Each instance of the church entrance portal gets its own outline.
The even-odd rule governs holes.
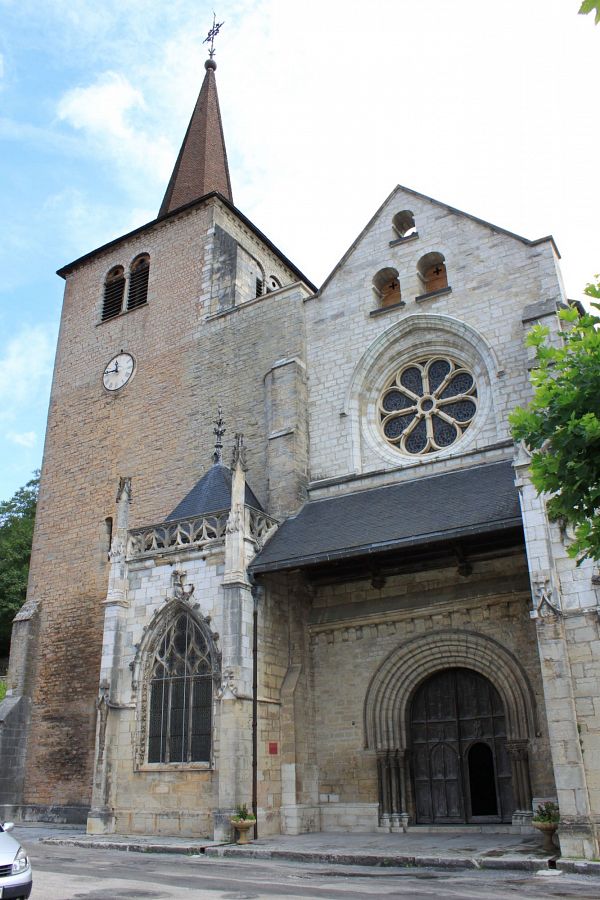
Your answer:
[[[416,691],[410,708],[409,719],[412,771],[416,822],[422,824],[510,822],[514,810],[510,763],[507,752],[504,708],[498,692],[487,678],[467,668],[453,668],[436,673],[425,680]]]

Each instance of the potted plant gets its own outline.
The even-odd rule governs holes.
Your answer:
[[[538,806],[534,814],[532,821],[533,826],[541,832],[543,836],[543,851],[555,854],[556,848],[553,839],[555,833],[558,827],[560,818],[559,808],[557,804],[551,801],[546,801]]]
[[[238,833],[237,844],[246,844],[252,841],[249,835],[250,829],[254,827],[256,820],[255,816],[248,809],[246,804],[236,806],[236,812],[230,819],[231,823]]]

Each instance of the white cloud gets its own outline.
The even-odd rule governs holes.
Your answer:
[[[10,430],[6,435],[7,440],[19,446],[30,449],[34,447],[36,443],[37,437],[34,431],[19,433]]]
[[[147,116],[136,116],[138,111],[145,111],[145,104],[142,92],[131,84],[127,77],[118,72],[108,71],[99,76],[94,83],[86,87],[76,87],[66,92],[59,101],[57,111],[59,118],[84,134],[94,152],[109,157],[130,174],[134,171],[145,178],[157,179],[162,182],[168,177],[173,160],[173,149],[165,138],[159,135],[155,137],[144,131],[142,124]]]
[[[37,412],[40,405],[45,409],[51,377],[56,335],[40,325],[25,327],[4,346],[0,352],[0,421],[22,423],[29,413]]]
[[[123,137],[130,132],[123,118],[134,107],[144,107],[144,100],[140,91],[134,88],[124,76],[115,72],[105,72],[95,83],[85,88],[79,87],[72,89],[65,94],[59,103],[58,110],[59,117],[68,120],[74,127],[86,129],[97,134],[107,131],[116,137]]]

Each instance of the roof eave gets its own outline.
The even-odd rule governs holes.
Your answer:
[[[439,542],[447,542],[474,534],[498,532],[521,526],[523,521],[519,516],[483,524],[477,524],[444,531],[433,532],[390,541],[364,545],[316,554],[282,560],[271,563],[250,563],[249,570],[254,577],[279,571],[304,568],[314,565],[362,556],[369,557],[375,554],[408,547],[424,546],[428,544]]]
[[[60,268],[56,273],[59,277],[65,278],[74,271],[76,267],[92,259],[97,255],[117,246],[121,243],[145,232],[167,221],[171,218],[192,210],[215,198],[224,204],[247,227],[296,275],[298,280],[304,283],[309,290],[316,292],[317,288],[276,246],[272,241],[223,195],[215,190],[195,200],[175,209],[127,233],[104,244]]]

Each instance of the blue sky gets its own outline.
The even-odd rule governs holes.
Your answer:
[[[225,24],[217,43],[217,79],[236,204],[318,285],[395,184],[402,183],[532,239],[553,232],[563,257],[563,272],[569,297],[581,299],[584,284],[600,269],[600,183],[596,171],[599,133],[600,31],[589,17],[577,16],[578,0],[506,0],[500,5],[471,0],[369,0],[224,0],[216,11]],[[187,0],[0,0],[0,207],[3,232],[0,249],[0,499],[7,499],[40,465],[63,284],[54,273],[62,264],[155,217],[204,74],[204,37],[211,24],[213,3]]]

